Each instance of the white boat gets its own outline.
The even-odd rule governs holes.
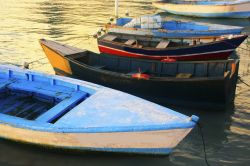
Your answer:
[[[170,13],[189,16],[201,17],[230,18],[249,18],[250,16],[250,0],[231,0],[227,1],[219,0],[214,1],[206,0],[165,0],[161,1],[153,2],[153,5],[158,8],[166,11]]]

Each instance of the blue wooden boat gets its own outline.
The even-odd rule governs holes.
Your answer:
[[[198,117],[194,116],[189,117],[173,111],[169,109],[128,94],[91,83],[65,77],[48,75],[30,71],[14,67],[0,65],[0,137],[6,139],[27,143],[56,148],[79,150],[128,153],[155,154],[160,154],[164,155],[169,154],[172,150],[192,129],[198,120]]]
[[[186,21],[166,20],[166,18],[159,15],[148,15],[146,16],[142,16],[138,18],[118,18],[114,24],[109,23],[105,25],[105,30],[109,32],[129,34],[143,35],[159,37],[187,37],[208,36],[218,36],[228,34],[240,34],[243,29],[243,27],[236,26],[232,26],[216,24],[205,23]]]
[[[223,18],[250,18],[250,0],[232,0],[228,1],[222,0],[211,0],[213,1],[207,0],[163,0],[161,1],[153,2],[153,5],[158,8],[166,11],[170,13],[188,16],[201,17]]]

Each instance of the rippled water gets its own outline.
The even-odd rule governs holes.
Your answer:
[[[113,1],[107,0],[97,1],[99,0],[46,0],[10,0],[6,1],[0,0],[0,63],[8,63],[20,65],[24,62],[29,62],[41,59],[41,60],[32,64],[31,69],[50,73],[54,73],[38,43],[38,39],[43,38],[55,40],[79,47],[97,51],[96,40],[89,37],[93,34],[105,23],[107,23],[111,15],[113,15]],[[24,145],[18,145],[7,141],[0,140],[0,165],[95,165],[154,165],[193,165],[198,166],[205,165],[203,149],[201,138],[197,127],[174,151],[169,157],[116,156],[102,154],[98,155],[57,153],[45,150],[28,147]],[[176,108],[177,111],[184,113],[188,115],[195,114],[200,116],[207,147],[207,153],[209,162],[212,166],[217,165],[250,165],[250,98],[250,89],[240,81],[237,87],[237,95],[234,106],[225,111],[219,111],[189,110],[182,108]],[[122,17],[126,11],[129,11],[131,16],[156,13],[160,11],[152,7],[150,0],[120,0],[120,13]],[[242,49],[238,49],[238,53],[241,57],[241,62],[240,73],[243,80],[250,85],[250,52]],[[247,33],[250,32],[250,19],[199,19],[197,18],[192,20],[233,25],[244,26]],[[192,18],[169,15],[169,19],[191,20]],[[249,45],[244,44],[240,46],[249,49]]]

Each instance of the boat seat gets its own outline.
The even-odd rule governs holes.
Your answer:
[[[178,73],[176,76],[176,78],[191,78],[192,76],[192,74],[190,73]]]
[[[138,45],[135,47],[141,48],[144,46],[142,45]]]
[[[108,35],[103,38],[103,39],[108,41],[112,41],[116,39],[118,37],[114,35]]]
[[[164,41],[160,41],[156,47],[157,48],[165,48],[169,45],[170,41],[166,41],[162,40]]]
[[[0,81],[0,90],[5,88],[6,87],[11,83],[13,82],[9,80],[5,80],[7,81]]]
[[[136,40],[132,39],[130,39],[126,41],[125,44],[128,45],[132,45],[136,43]]]
[[[47,122],[49,123],[56,119],[67,112],[70,108],[74,107],[77,103],[83,100],[88,97],[88,94],[84,92],[74,92],[70,98],[67,98],[43,114],[37,118],[36,117],[36,121],[43,122]]]
[[[200,40],[198,39],[193,39],[192,43],[189,45],[197,45],[201,44]]]

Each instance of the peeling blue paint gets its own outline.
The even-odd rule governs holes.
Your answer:
[[[198,120],[196,116],[189,117],[172,110],[134,96],[118,91],[86,82],[58,76],[54,76],[37,73],[32,72],[28,70],[23,70],[7,66],[9,67],[0,66],[0,89],[7,88],[13,90],[39,94],[57,98],[59,103],[43,114],[35,120],[29,120],[13,116],[7,115],[3,113],[0,114],[0,124],[7,124],[15,127],[48,132],[79,133],[92,133],[115,132],[131,132],[142,131],[165,130],[187,128],[193,128]],[[86,89],[93,94],[85,92]],[[53,123],[49,123],[55,119],[57,120]]]

